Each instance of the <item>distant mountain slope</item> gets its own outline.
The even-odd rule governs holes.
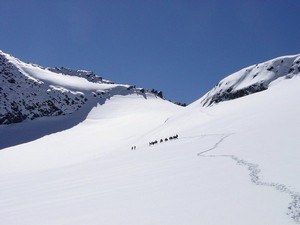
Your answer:
[[[258,92],[268,89],[269,85],[273,82],[278,79],[288,79],[300,74],[300,55],[295,55],[291,56],[285,56],[270,60],[266,62],[250,66],[230,75],[222,80],[210,91],[203,97],[201,99],[201,104],[204,106],[209,106],[216,103],[229,100],[234,99]]]
[[[57,67],[53,68],[47,67],[48,70],[57,73],[59,73],[72,76],[82,77],[86,79],[91,82],[97,83],[101,83],[114,84],[114,83],[108,80],[103,79],[102,77],[97,75],[91,71],[81,70],[73,70],[69,68],[63,67]]]
[[[1,100],[0,105],[0,124],[7,124],[20,122],[27,119],[31,120],[38,117],[63,115],[73,113],[79,109],[89,101],[94,101],[103,104],[109,98],[117,94],[126,95],[135,93],[145,95],[145,90],[134,86],[119,84],[115,84],[98,76],[92,72],[83,70],[74,70],[62,67],[50,68],[44,68],[37,65],[25,63],[11,56],[0,51],[0,96]],[[152,91],[152,95],[162,97],[161,92]]]

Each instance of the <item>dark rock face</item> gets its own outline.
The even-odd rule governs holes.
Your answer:
[[[210,98],[204,99],[206,100],[202,102],[203,104],[203,106],[209,106],[214,103],[217,103],[225,101],[231,100],[242,97],[258,92],[266,90],[267,88],[269,88],[262,83],[260,85],[256,84],[250,86],[246,88],[234,91],[230,88],[225,91],[221,91]]]
[[[63,93],[62,91],[50,88],[42,82],[27,77],[22,74],[17,67],[10,62],[4,55],[0,54],[0,124],[6,124],[22,122],[24,120],[28,119],[32,120],[38,117],[47,116],[53,116],[71,113],[77,110],[85,103],[84,99],[79,97],[79,94],[68,92]]]

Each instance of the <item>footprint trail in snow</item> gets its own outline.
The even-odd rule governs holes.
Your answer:
[[[250,171],[249,175],[252,183],[256,184],[257,185],[265,186],[274,188],[278,191],[282,192],[289,195],[290,196],[292,200],[289,204],[287,213],[296,224],[300,224],[300,194],[297,192],[292,190],[284,184],[263,181],[260,175],[261,169],[260,171],[259,165],[251,163],[245,160],[239,158],[233,155],[205,155],[205,153],[215,150],[222,142],[233,134],[226,134],[228,135],[220,134],[216,134],[216,136],[222,136],[219,141],[215,143],[213,147],[204,151],[198,153],[197,155],[201,157],[223,157],[230,158],[235,161],[238,165],[248,167],[246,168]]]

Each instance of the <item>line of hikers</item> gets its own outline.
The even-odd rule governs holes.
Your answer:
[[[167,142],[167,141],[171,140],[178,139],[178,134],[175,135],[168,138],[160,139],[159,143]],[[159,142],[156,140],[152,142],[149,142],[149,146],[157,144]]]
[[[132,150],[136,150],[136,146],[132,146],[131,149]]]

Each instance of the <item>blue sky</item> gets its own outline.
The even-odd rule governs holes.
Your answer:
[[[91,70],[107,79],[120,83],[134,84],[141,87],[158,89],[163,91],[166,98],[176,101],[190,103],[199,98],[209,90],[220,80],[226,76],[244,67],[264,61],[279,56],[300,53],[300,6],[299,1],[293,0],[280,1],[276,0],[253,0],[249,1],[237,0],[218,1],[174,0],[170,1],[148,0],[49,0],[20,0],[0,1],[1,8],[0,27],[0,49],[26,62],[31,62],[45,66],[64,66],[76,69],[84,69]]]

